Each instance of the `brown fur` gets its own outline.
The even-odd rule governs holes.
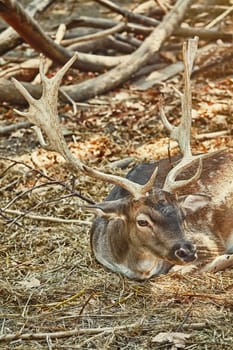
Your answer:
[[[185,264],[185,261],[178,261],[173,251],[177,241],[185,245],[190,241],[197,246],[198,258],[194,264],[199,268],[205,269],[215,266],[213,259],[225,253],[233,251],[233,152],[229,150],[224,150],[204,156],[202,172],[198,180],[179,189],[174,195],[159,189],[161,188],[171,165],[168,159],[159,162],[142,165],[132,170],[127,177],[131,180],[143,184],[147,182],[156,166],[159,166],[158,174],[155,181],[154,187],[149,194],[136,201],[124,190],[116,186],[103,204],[95,205],[104,213],[95,220],[91,232],[91,238],[93,250],[98,260],[112,270],[120,272],[131,278],[146,279],[152,275],[167,272],[173,264]],[[182,198],[198,194],[207,196],[211,199],[206,207],[196,211],[182,209]],[[178,179],[187,179],[195,174],[198,162],[194,162],[189,168],[182,172]],[[153,226],[152,230],[146,227],[137,227],[137,217],[147,220]],[[182,224],[182,214],[186,210],[185,229]],[[218,261],[223,261],[224,266],[232,260],[224,257]],[[172,160],[176,162],[176,158]]]

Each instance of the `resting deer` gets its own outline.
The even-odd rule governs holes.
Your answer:
[[[182,98],[182,118],[179,126],[173,127],[166,118],[162,109],[161,113],[164,124],[169,130],[173,139],[177,140],[183,157],[172,159],[172,165],[168,158],[157,162],[139,165],[131,171],[126,178],[102,172],[91,168],[74,157],[69,150],[60,128],[57,115],[57,98],[59,86],[65,73],[76,59],[76,55],[66,63],[56,75],[50,79],[46,78],[43,69],[43,62],[39,63],[43,89],[43,93],[39,100],[34,99],[20,83],[14,80],[15,86],[23,95],[30,105],[28,113],[17,112],[25,116],[34,124],[40,141],[43,146],[60,153],[75,171],[81,171],[94,178],[116,185],[104,202],[87,207],[97,215],[94,221],[91,231],[91,246],[97,260],[106,267],[134,279],[143,280],[162,273],[167,273],[174,266],[179,265],[184,266],[189,265],[198,267],[202,271],[214,271],[233,265],[233,259],[230,255],[233,251],[233,217],[232,213],[233,195],[233,154],[231,150],[224,150],[208,154],[193,156],[190,147],[191,113],[191,99],[190,76],[198,40],[192,39],[184,48],[185,83],[184,94]],[[48,144],[44,142],[41,130],[47,136]]]

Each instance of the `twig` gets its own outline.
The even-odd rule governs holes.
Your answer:
[[[8,214],[15,214],[21,216],[22,216],[35,220],[52,222],[56,223],[73,224],[77,224],[90,226],[92,224],[88,221],[75,219],[65,219],[54,217],[48,216],[44,216],[33,214],[26,213],[18,210],[13,210],[7,209],[3,211]]]
[[[109,332],[104,331],[102,332],[90,337],[91,338],[86,339],[76,346],[72,347],[74,349],[82,349],[83,346],[89,343],[89,345],[91,341],[92,343],[96,338],[105,336],[105,335],[109,333]]]
[[[22,42],[22,39],[17,32],[16,32],[11,28],[9,27],[0,34],[0,55],[2,55],[9,51],[13,49],[19,44]],[[34,0],[26,7],[26,11],[33,17],[38,12],[42,12],[50,3],[54,1],[55,0],[43,0],[37,1],[39,0]]]
[[[205,29],[206,28],[208,29],[213,27],[214,26],[228,15],[233,11],[233,6],[230,7],[217,17],[207,25],[206,25]]]
[[[194,136],[194,137],[196,140],[200,140],[211,139],[219,137],[223,137],[229,134],[230,134],[230,130],[223,130],[221,131],[214,132],[199,134]]]
[[[220,39],[225,40],[232,40],[232,34],[228,33],[222,33],[218,31],[212,31],[207,29],[185,28],[180,27],[174,30],[174,35],[186,37],[199,36],[201,39],[212,40]],[[160,22],[152,18],[132,12],[116,5],[109,0],[95,0],[99,3],[122,15],[130,20],[143,25],[148,26],[156,27]]]
[[[142,326],[142,322],[141,321],[130,324],[118,326],[115,327],[91,328],[82,329],[78,328],[70,330],[64,331],[41,333],[14,333],[2,335],[0,335],[0,342],[10,342],[16,340],[23,340],[27,341],[32,340],[42,340],[46,341],[48,337],[52,339],[64,338],[81,335],[85,334],[86,335],[92,335],[102,333],[111,333],[119,331],[127,331]]]
[[[160,23],[158,20],[153,19],[146,16],[135,13],[126,9],[121,6],[121,7],[109,0],[95,0],[95,1],[117,13],[133,21],[135,21],[141,24],[146,25],[156,26],[157,25]]]
[[[124,22],[120,22],[116,24],[116,25],[109,29],[103,30],[103,31],[92,34],[87,35],[80,37],[69,39],[62,40],[62,44],[63,46],[67,46],[72,44],[76,44],[81,42],[85,42],[91,40],[95,40],[101,38],[123,31],[126,27],[126,23]]]
[[[64,24],[60,24],[57,31],[54,42],[57,44],[60,44],[64,36],[66,29],[66,28]],[[51,59],[47,58],[45,61],[44,70],[45,73],[47,73],[53,62]],[[32,84],[40,84],[41,82],[40,74],[38,73],[37,75],[32,82]]]
[[[19,199],[26,195],[27,194],[31,193],[33,191],[42,187],[54,185],[61,184],[56,181],[51,181],[46,183],[45,183],[34,186],[20,193],[7,203],[4,208],[1,209],[3,213],[6,209],[7,209]]]
[[[170,8],[168,8],[168,4],[164,4],[161,0],[156,0],[159,6],[164,13],[167,13]]]
[[[15,131],[19,129],[23,129],[31,127],[33,124],[27,121],[22,121],[24,122],[18,122],[14,124],[1,127],[0,130],[0,136],[8,135],[10,133]]]
[[[9,78],[18,74],[20,74],[20,72],[25,70],[27,71],[31,71],[33,72],[38,70],[39,63],[39,59],[37,58],[33,58],[20,63],[19,63],[13,66],[11,65],[10,64],[9,68],[3,69],[1,70],[0,75],[0,79],[3,78],[9,79]]]
[[[77,105],[75,101],[70,97],[68,93],[64,91],[62,87],[60,87],[59,90],[60,93],[66,98],[68,102],[70,102],[73,108],[73,112],[72,114],[73,116],[77,115],[78,110],[77,109]]]
[[[31,166],[21,161],[17,161],[13,159],[5,157],[0,157],[0,159],[14,163],[12,164],[0,174],[0,178],[4,176],[7,171],[14,166],[18,164],[18,165],[22,165],[29,169],[31,171],[35,173],[40,175],[40,176],[45,178],[51,182],[51,184],[57,184],[61,186],[71,193],[71,195],[76,196],[90,204],[95,204],[95,202],[91,199],[74,190],[74,184],[71,186],[69,186],[65,183],[61,181],[58,181],[47,175],[42,171],[34,168]],[[30,191],[36,188],[34,187],[30,188],[32,189],[27,190],[27,192],[31,192]],[[41,185],[45,186],[49,184],[48,183],[44,184]],[[12,201],[9,203],[13,204]],[[7,209],[8,206],[4,208]],[[25,194],[26,192],[22,193]],[[22,194],[18,195],[21,196]]]

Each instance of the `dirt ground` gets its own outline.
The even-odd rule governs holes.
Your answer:
[[[0,138],[0,243],[0,349],[32,350],[47,349],[109,349],[113,350],[172,349],[207,350],[232,349],[233,339],[233,269],[215,273],[197,273],[182,275],[178,273],[172,273],[139,283],[107,270],[97,263],[91,252],[89,238],[89,232],[93,218],[85,209],[86,202],[80,198],[80,194],[95,202],[102,201],[112,187],[80,174],[72,174],[59,155],[41,149],[33,130],[28,128],[15,131]],[[75,116],[70,105],[59,103],[61,122],[68,143],[74,154],[90,165],[124,176],[134,164],[147,160],[159,159],[167,156],[169,140],[159,117],[158,106],[159,97],[163,94],[165,108],[171,122],[176,124],[179,120],[180,102],[172,87],[183,90],[182,75],[177,75],[165,83],[143,92],[132,90],[128,84],[106,95],[91,100],[88,106],[80,106]],[[194,152],[206,152],[226,147],[233,147],[232,134],[233,119],[232,115],[233,69],[231,64],[226,64],[225,68],[216,66],[211,70],[192,79],[193,93],[193,113],[192,146]],[[9,125],[22,120],[13,110],[14,106],[5,105],[0,107],[0,126]],[[122,169],[113,167],[112,163],[121,159],[132,160],[127,167]],[[8,334],[9,338],[1,342],[1,335]],[[71,70],[74,79],[79,73]],[[177,148],[172,144],[172,152],[177,152]]]

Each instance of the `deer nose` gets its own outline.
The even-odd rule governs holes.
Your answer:
[[[173,250],[175,257],[184,262],[189,262],[193,261],[197,258],[196,249],[195,245],[194,245],[190,242],[186,241],[182,241],[178,243],[173,247]]]

